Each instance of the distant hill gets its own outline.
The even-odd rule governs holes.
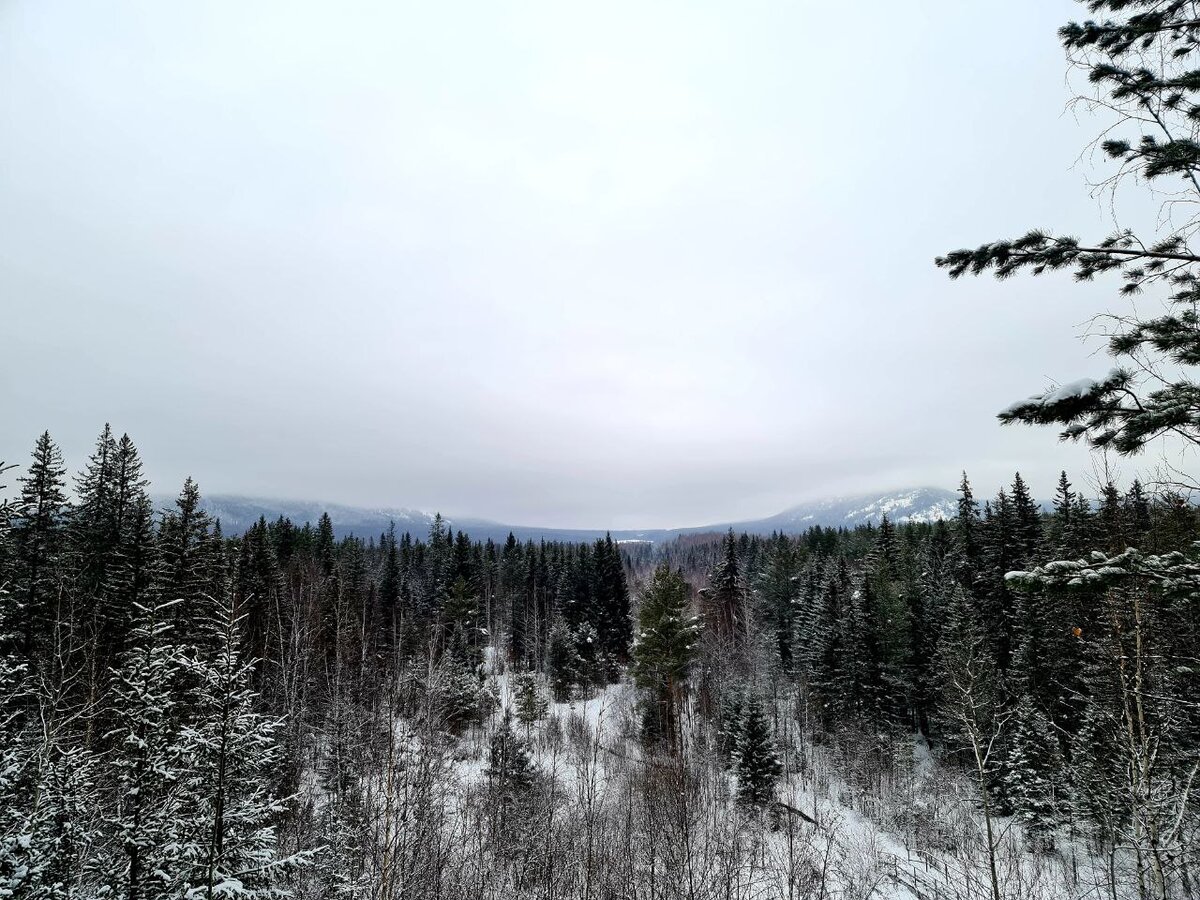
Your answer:
[[[894,523],[918,522],[927,523],[952,518],[956,513],[958,496],[957,492],[936,488],[925,487],[884,494],[859,495],[815,501],[792,508],[775,516],[741,525],[748,530],[777,530],[789,533],[806,530],[815,525],[826,527],[852,527],[869,523],[878,523],[885,514]]]
[[[763,519],[712,523],[708,525],[670,529],[610,530],[614,540],[666,542],[680,535],[729,530],[758,534],[782,533],[799,534],[814,526],[851,528],[869,523],[878,523],[885,514],[894,522],[930,522],[954,516],[958,494],[944,489],[925,487],[892,492],[838,497],[808,502]],[[366,508],[308,501],[296,501],[228,495],[208,495],[203,498],[203,507],[212,517],[219,518],[226,534],[241,534],[262,517],[272,522],[282,516],[297,524],[316,523],[323,513],[328,513],[338,537],[352,534],[364,538],[380,536],[394,521],[397,531],[425,535],[433,521],[433,513],[405,508]],[[480,539],[505,540],[510,532],[519,540],[590,541],[605,535],[606,529],[565,529],[505,524],[483,519],[446,517],[450,527]],[[174,498],[158,497],[158,506],[169,506]]]

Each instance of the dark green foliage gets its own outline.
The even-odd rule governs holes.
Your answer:
[[[478,732],[497,706],[484,680],[505,670],[504,647],[512,650],[513,715],[529,729],[546,711],[545,691],[562,702],[619,674],[635,682],[650,750],[688,751],[662,764],[688,766],[711,734],[743,801],[769,802],[780,776],[774,719],[841,750],[868,733],[873,744],[908,742],[915,727],[972,773],[978,747],[980,799],[993,814],[1011,813],[1033,845],[1058,847],[1066,825],[1115,846],[1138,840],[1132,822],[1164,822],[1200,748],[1195,649],[1200,643],[1196,512],[1183,498],[1106,485],[1096,508],[1062,477],[1052,513],[1044,516],[1019,475],[980,512],[966,478],[956,520],[814,530],[802,536],[695,538],[629,552],[614,542],[483,545],[436,522],[428,535],[385,533],[376,541],[334,538],[331,523],[260,522],[232,539],[200,512],[199,490],[191,481],[156,522],[131,443],[106,432],[83,476],[79,509],[69,511],[54,492],[63,477],[33,478],[13,531],[25,528],[46,578],[30,579],[11,532],[0,526],[0,555],[17,591],[54,584],[56,603],[33,629],[32,657],[10,624],[3,633],[3,747],[37,763],[0,787],[17,807],[34,787],[48,799],[30,820],[32,855],[51,845],[69,848],[30,879],[65,878],[90,854],[89,881],[128,885],[132,855],[176,875],[183,862],[163,856],[187,847],[189,879],[207,879],[206,842],[235,795],[255,800],[229,827],[245,829],[239,847],[313,846],[311,828],[328,828],[330,845],[351,853],[369,825],[368,797],[382,771],[407,779],[414,760]],[[543,813],[529,756],[507,716],[492,740],[488,778],[500,811],[488,832],[498,848]],[[309,811],[276,802],[302,786],[304,772],[319,773],[333,800]],[[636,581],[637,628],[628,669],[620,664],[630,578]],[[387,750],[395,715],[411,723],[411,747]],[[62,469],[47,438],[34,456],[46,474]],[[1123,723],[1141,694],[1146,740]],[[16,592],[0,590],[0,609],[11,623],[20,612]],[[221,721],[237,747],[264,746],[262,755],[221,749]],[[97,796],[119,797],[104,822],[90,813]],[[238,790],[212,790],[221,757]],[[53,743],[38,745],[42,714],[58,732]],[[1152,778],[1131,779],[1135,760],[1153,760]],[[702,621],[691,587],[709,580]],[[30,690],[32,684],[63,687],[53,698]],[[157,805],[144,817],[143,790]]]
[[[745,627],[745,605],[746,589],[739,557],[738,544],[731,529],[724,541],[722,557],[711,573],[706,598],[706,623],[721,639],[737,641],[740,629]]]
[[[35,638],[44,636],[50,631],[61,573],[64,528],[67,510],[65,468],[60,450],[45,431],[38,439],[27,474],[20,480],[21,490],[17,505],[12,536],[17,565],[14,590],[19,604],[19,615],[9,624],[21,634],[22,650],[27,658],[39,656]]]
[[[795,620],[797,592],[796,554],[792,542],[786,537],[780,535],[773,538],[766,552],[767,560],[757,580],[757,596],[764,628],[773,635],[772,649],[774,659],[784,672],[791,672],[794,667],[793,653],[795,638]]]
[[[1122,364],[1099,379],[1085,379],[1046,391],[1010,406],[999,414],[1000,421],[1062,426],[1061,437],[1132,455],[1160,437],[1173,436],[1193,444],[1200,442],[1200,392],[1189,371],[1200,362],[1200,317],[1195,308],[1200,295],[1200,258],[1188,246],[1197,221],[1186,216],[1160,219],[1166,226],[1160,234],[1138,234],[1124,229],[1102,240],[1082,244],[1078,238],[1034,230],[1015,240],[1002,240],[948,253],[935,261],[953,277],[991,271],[1001,280],[1025,269],[1036,275],[1066,269],[1082,282],[1110,272],[1122,278],[1122,294],[1132,296],[1149,289],[1169,295],[1170,305],[1165,314],[1147,319],[1136,313],[1117,318],[1107,349]],[[1172,209],[1191,208],[1200,193],[1200,146],[1194,126],[1200,117],[1200,69],[1196,69],[1200,42],[1200,24],[1190,3],[1141,0],[1094,0],[1087,5],[1104,19],[1066,24],[1058,33],[1069,58],[1098,92],[1097,105],[1116,114],[1118,125],[1107,128],[1099,147],[1118,167],[1113,189],[1127,174],[1153,189],[1165,180],[1184,194],[1172,196]],[[1160,362],[1177,371],[1165,378]]]
[[[596,592],[596,616],[594,622],[602,650],[615,662],[622,663],[627,660],[633,635],[633,626],[630,611],[629,591],[623,565],[617,545],[612,540],[610,535],[596,543],[594,553]]]
[[[558,702],[565,702],[570,699],[574,688],[581,683],[584,676],[583,660],[580,655],[575,637],[564,621],[558,619],[550,629],[547,652],[546,669],[553,697]]]
[[[512,686],[514,707],[518,721],[527,727],[544,718],[548,710],[548,704],[534,674],[526,672],[514,675],[512,679]]]
[[[526,799],[535,781],[537,772],[525,745],[512,726],[512,720],[509,712],[505,711],[492,737],[488,755],[488,763],[484,773],[487,779],[489,789],[498,799],[503,809],[509,807]]]
[[[635,681],[645,693],[646,733],[650,740],[665,740],[673,746],[677,738],[679,704],[696,655],[700,631],[699,619],[692,613],[689,587],[681,574],[664,563],[658,567],[641,593],[638,628],[634,645],[632,670]]]
[[[480,640],[479,604],[477,598],[471,592],[465,577],[459,575],[455,579],[445,600],[442,612],[442,636],[445,652],[454,656],[467,666],[473,667],[478,665],[482,657],[482,648]]]
[[[1036,845],[1045,842],[1061,820],[1060,800],[1066,781],[1065,765],[1059,749],[1059,742],[1049,719],[1038,707],[1038,702],[1027,694],[1022,696],[1014,711],[1004,777],[1006,794],[1031,841]]]
[[[734,753],[734,769],[739,800],[746,803],[761,804],[773,799],[776,784],[781,776],[783,768],[771,731],[771,724],[764,711],[761,700],[752,696],[746,701],[739,725]]]

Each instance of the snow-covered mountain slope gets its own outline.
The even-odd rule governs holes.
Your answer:
[[[733,529],[740,533],[801,533],[815,526],[851,528],[869,523],[878,524],[885,514],[894,523],[917,522],[923,523],[953,517],[958,494],[944,489],[925,487],[892,492],[839,497],[807,502],[765,519],[714,523],[697,527],[642,530],[611,530],[614,540],[661,542],[683,535]],[[241,534],[262,517],[272,522],[282,516],[299,525],[307,522],[316,523],[323,513],[328,513],[339,536],[354,534],[363,538],[381,535],[394,522],[398,533],[427,534],[434,517],[433,513],[405,508],[364,508],[328,503],[258,498],[230,495],[205,495],[201,504],[210,515],[219,519],[226,534]],[[563,529],[512,525],[476,518],[447,518],[449,528],[466,531],[474,538],[504,541],[510,532],[520,540],[592,541],[607,534],[605,529]],[[161,508],[173,505],[173,498],[159,497],[156,504]]]
[[[923,487],[882,494],[872,494],[826,499],[800,505],[777,515],[753,524],[757,526],[768,525],[783,531],[804,530],[818,524],[824,527],[853,527],[870,523],[878,524],[885,515],[894,523],[927,523],[950,518],[955,514],[958,495],[954,492],[939,488]]]

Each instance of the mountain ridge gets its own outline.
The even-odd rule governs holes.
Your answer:
[[[953,517],[957,501],[957,493],[937,487],[919,487],[893,491],[838,496],[805,502],[766,518],[724,521],[698,526],[651,529],[558,528],[507,524],[477,517],[443,517],[451,529],[464,531],[479,539],[505,540],[510,532],[519,540],[548,540],[589,541],[610,534],[614,540],[662,542],[684,535],[732,530],[754,534],[801,533],[815,526],[851,528],[869,523],[877,524],[885,514],[895,523],[928,522]],[[226,534],[240,534],[264,516],[269,522],[284,516],[299,525],[307,522],[316,523],[322,514],[328,513],[338,537],[353,535],[363,538],[379,536],[394,522],[398,532],[425,533],[432,523],[435,514],[404,507],[361,507],[316,501],[300,501],[229,494],[202,495],[202,509],[221,521]],[[160,506],[172,505],[173,497],[155,497]]]

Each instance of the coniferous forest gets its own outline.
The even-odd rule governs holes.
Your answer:
[[[429,533],[335,538],[331,522],[261,521],[243,535],[228,535],[202,510],[198,486],[188,479],[172,507],[153,508],[134,441],[106,429],[73,479],[51,435],[43,434],[12,480],[1,545],[3,566],[3,888],[7,897],[542,897],[1191,896],[1200,863],[1200,813],[1192,786],[1200,763],[1200,566],[1191,554],[1200,532],[1196,509],[1181,497],[1107,484],[1098,498],[1075,489],[1064,472],[1049,512],[1038,506],[1021,477],[981,502],[963,476],[957,515],[947,522],[811,530],[799,536],[703,535],[664,544],[478,542],[435,519]]]
[[[1085,18],[1058,31],[1082,109],[1108,118],[1093,149],[1115,173],[1095,188],[1116,206],[1131,190],[1162,204],[1152,226],[1089,241],[1040,229],[936,257],[949,277],[1070,274],[1079,283],[1114,278],[1122,305],[1092,321],[1114,366],[1104,377],[1057,384],[999,412],[1003,425],[1053,426],[1104,464],[1033,488],[1020,474],[978,490],[964,472],[949,513],[761,533],[700,531],[665,540],[483,540],[435,514],[427,527],[347,534],[326,513],[313,522],[263,517],[249,529],[226,530],[189,476],[172,502],[157,501],[134,439],[105,424],[87,458],[68,459],[48,430],[0,463],[0,900],[215,900],[219,898],[430,900],[1197,900],[1200,896],[1200,518],[1193,452],[1200,443],[1200,255],[1189,248],[1200,220],[1200,8],[1184,0],[1086,0]],[[1132,477],[1096,476],[1119,460],[1134,468]]]

